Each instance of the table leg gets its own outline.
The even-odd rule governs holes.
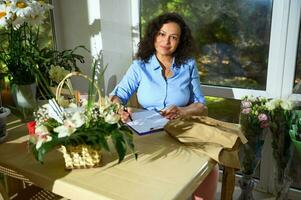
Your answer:
[[[224,167],[222,182],[222,189],[221,196],[221,200],[232,200],[233,192],[234,192],[235,182],[235,170],[234,168]]]

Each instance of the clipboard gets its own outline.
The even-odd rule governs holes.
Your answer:
[[[141,111],[132,113],[132,117],[133,121],[131,121],[127,122],[127,125],[139,135],[143,135],[151,133],[162,130],[165,125],[169,120],[165,118],[158,112],[154,110],[145,110]]]

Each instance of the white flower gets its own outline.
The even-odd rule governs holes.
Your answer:
[[[16,14],[17,17],[25,17],[30,16],[30,15],[32,12],[32,8],[30,4],[31,3],[25,0],[12,0],[11,4],[11,8],[12,12]]]
[[[81,127],[85,122],[85,119],[82,113],[78,112],[76,112],[72,115],[71,119],[68,119],[64,120],[64,124],[53,129],[54,131],[58,133],[58,138],[60,138],[64,137],[69,136],[75,132],[77,128]]]
[[[120,115],[113,112],[108,113],[104,118],[106,120],[104,121],[110,124],[114,124],[118,122],[120,119]]]
[[[44,21],[46,17],[45,16],[45,15],[38,13],[40,14],[31,14],[29,18],[28,17],[29,21],[28,20],[29,24],[33,26],[34,25],[38,26],[42,24],[43,24]]]
[[[4,27],[7,28],[9,24],[10,19],[11,21],[12,16],[11,12],[10,12],[8,7],[4,4],[0,4],[0,27]]]
[[[37,126],[35,130],[35,134],[37,137],[36,149],[38,150],[42,145],[43,143],[51,141],[52,139],[48,130],[47,127],[46,127],[42,125],[38,126]]]
[[[12,21],[12,25],[14,29],[14,30],[18,30],[25,22],[26,20],[26,18],[22,17],[17,17]]]
[[[77,128],[81,127],[85,122],[85,118],[82,113],[78,112],[74,113],[74,114],[71,119],[75,126]]]
[[[281,100],[280,105],[284,110],[292,110],[293,106],[293,103],[291,101],[287,100]]]
[[[71,121],[72,120],[65,120],[63,125],[57,127],[53,129],[53,131],[58,133],[58,138],[62,138],[68,136],[69,136],[76,131],[76,129],[74,125]]]
[[[268,110],[271,111],[275,109],[279,103],[278,104],[278,100],[274,99],[273,99],[269,101],[265,104],[265,105]]]

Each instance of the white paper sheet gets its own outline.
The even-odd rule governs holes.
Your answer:
[[[143,110],[145,111],[134,112],[132,115],[132,117],[133,121],[129,121],[127,124],[133,129],[140,135],[146,134],[152,132],[159,130],[162,130],[165,125],[169,120],[160,115],[160,113],[156,111],[152,110]]]

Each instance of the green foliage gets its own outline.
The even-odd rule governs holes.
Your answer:
[[[201,81],[206,84],[233,87],[257,89],[265,90],[266,82],[267,66],[269,46],[269,35],[271,22],[270,19],[272,8],[272,4],[268,2],[264,3],[257,1],[253,1],[243,0],[238,3],[233,0],[227,1],[213,0],[209,1],[201,0],[157,0],[151,1],[143,0],[141,3],[141,30],[143,35],[145,29],[146,23],[159,14],[166,12],[176,12],[182,15],[191,29],[200,50],[199,61],[199,70],[201,74]]]
[[[58,66],[63,68],[68,71],[80,71],[80,70],[77,65],[78,62],[83,63],[85,63],[84,56],[81,55],[76,53],[77,50],[80,49],[86,50],[88,53],[89,51],[85,46],[79,45],[81,46],[78,46],[73,49],[62,50],[62,51],[52,49],[47,47],[42,49],[41,50],[37,49],[35,57],[36,63],[39,67],[39,71],[43,74],[48,76],[44,76],[49,85],[51,81],[48,74],[51,67],[52,66]]]
[[[290,135],[294,140],[301,141],[301,110],[295,110],[292,112],[292,116],[290,126]]]
[[[221,98],[217,97],[210,97],[206,96],[206,105],[208,108],[208,116],[213,117],[211,118],[220,119],[218,120],[234,123],[238,123],[239,119],[240,105],[240,101],[238,100]]]

